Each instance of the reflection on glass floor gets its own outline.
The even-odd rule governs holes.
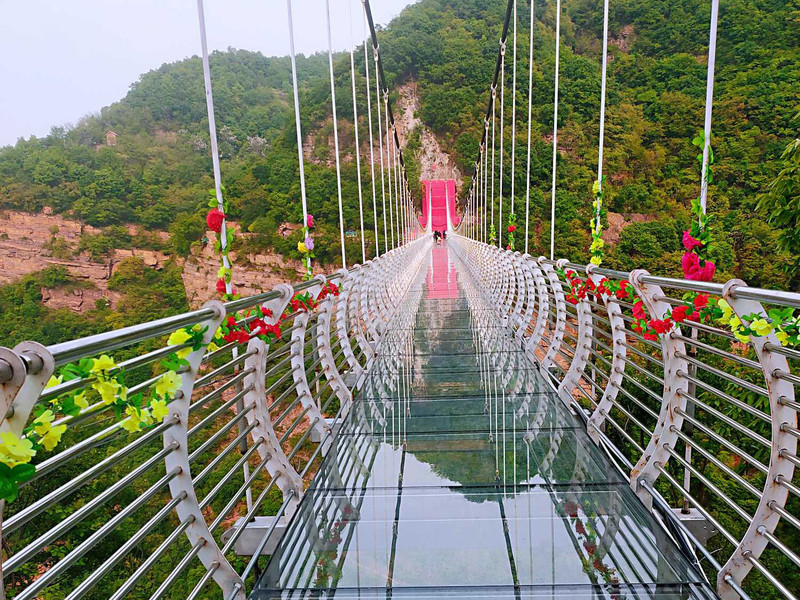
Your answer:
[[[715,598],[713,592],[640,503],[627,484],[588,437],[579,422],[551,390],[472,285],[467,272],[445,246],[433,248],[430,263],[386,329],[379,353],[320,469],[251,597],[255,599],[315,597],[378,598]]]

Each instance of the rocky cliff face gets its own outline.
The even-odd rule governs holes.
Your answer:
[[[419,99],[417,91],[417,82],[410,81],[397,88],[398,96],[395,117],[401,144],[405,148],[407,137],[415,130],[419,130],[421,148],[417,157],[420,162],[422,179],[454,179],[459,193],[462,185],[462,174],[449,154],[443,151],[439,140],[433,132],[423,124],[421,120],[416,116],[416,112],[419,108]]]
[[[0,285],[9,283],[25,275],[53,265],[64,266],[73,275],[89,285],[71,290],[42,290],[44,304],[54,308],[68,308],[79,313],[93,309],[97,300],[104,299],[114,307],[120,298],[119,294],[108,289],[108,280],[123,259],[133,256],[141,258],[148,267],[161,269],[171,258],[167,253],[141,249],[115,249],[109,259],[103,262],[92,261],[86,253],[78,253],[78,246],[83,235],[100,233],[97,229],[46,211],[39,214],[5,211],[0,212]],[[285,259],[280,255],[269,253],[243,254],[231,253],[235,288],[244,296],[263,292],[282,282],[292,282],[300,279],[304,271],[299,261]],[[216,285],[219,262],[210,243],[202,247],[195,247],[188,259],[175,258],[182,267],[182,277],[190,305],[194,308],[217,296]],[[53,238],[59,240],[60,248],[54,250]],[[315,272],[321,272],[319,265],[315,265]],[[168,235],[164,232],[161,237],[166,240]],[[70,258],[60,258],[54,254]]]

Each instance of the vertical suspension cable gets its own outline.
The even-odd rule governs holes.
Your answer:
[[[363,26],[366,90],[368,114],[369,142],[370,150],[370,167],[372,191],[375,246],[376,257],[380,255],[379,247],[378,224],[378,218],[376,194],[375,171],[374,160],[373,137],[373,129],[371,103],[371,96],[369,62],[367,43],[366,21],[367,21],[366,13],[364,13]]]
[[[334,139],[337,179],[337,187],[341,251],[343,268],[347,268],[346,260],[345,245],[344,223],[342,201],[341,176],[338,136],[338,124],[336,106],[334,73],[333,68],[332,45],[331,27],[330,18],[330,0],[325,0],[328,45],[329,65],[332,107],[332,113],[334,129]]]
[[[496,135],[495,131],[496,117],[496,85],[493,85],[492,90],[492,159],[491,182],[491,224],[496,236],[495,221],[495,159]]]
[[[225,214],[221,180],[221,174],[213,97],[211,82],[209,57],[208,53],[204,13],[203,0],[197,0],[198,15],[200,32],[202,61],[207,112],[208,117],[215,193],[218,210]],[[224,268],[230,270],[231,267],[227,253],[227,224],[225,216],[223,216],[219,238],[223,265]],[[232,292],[232,283],[227,276],[225,282],[225,291],[229,296]]]
[[[382,201],[382,211],[384,235],[384,251],[388,252],[389,248],[388,245],[389,239],[387,227],[386,195],[385,184],[383,145],[383,132],[381,118],[379,79],[378,63],[379,59],[379,47],[373,44],[373,52],[375,67],[376,105],[378,120],[378,131],[381,177]],[[388,113],[386,117],[388,120]]]
[[[503,221],[503,173],[504,151],[504,87],[505,65],[505,54],[506,46],[505,39],[501,41],[501,59],[500,82],[500,123],[499,146],[499,212],[498,247],[502,249],[502,241],[504,224]]]
[[[603,36],[602,53],[601,86],[600,121],[599,130],[598,161],[597,179],[598,185],[598,192],[602,193],[603,180],[602,171],[603,165],[604,135],[606,100],[607,71],[608,35],[609,13],[609,0],[604,0],[603,17]],[[601,214],[601,209],[600,202],[597,202],[595,213],[595,234],[599,234],[601,226],[600,222]]]
[[[719,7],[719,0],[712,0],[711,9],[711,18],[709,36],[708,63],[707,70],[707,83],[704,122],[704,140],[702,164],[700,205],[703,214],[706,213],[708,185],[708,170],[710,154],[711,123],[712,113],[716,47],[717,27]]]
[[[525,225],[525,254],[529,254],[529,223],[530,201],[530,170],[531,148],[531,131],[532,109],[532,75],[534,44],[534,24],[535,0],[531,0],[530,15],[529,44],[529,75],[528,98],[528,117],[527,140],[526,179],[526,202]]]
[[[516,98],[517,86],[516,82],[517,78],[517,1],[513,0],[513,56],[512,79],[512,118],[511,141],[511,201],[510,214],[515,213],[515,174],[516,152]]]
[[[351,77],[353,106],[354,130],[356,165],[358,185],[361,248],[362,254],[362,264],[366,262],[366,247],[364,225],[364,220],[361,173],[360,152],[358,129],[358,119],[355,68],[354,65],[354,48],[352,32],[352,1],[348,0],[348,5],[351,43],[350,54]]]
[[[393,165],[391,159],[391,143],[389,133],[388,89],[384,89],[383,92],[386,142],[387,176],[387,182],[389,201],[389,226],[392,250],[395,248],[394,231],[394,219],[392,203],[392,191]]]
[[[484,195],[484,225],[483,240],[486,244],[488,240],[488,208],[489,204],[488,193],[488,183],[489,179],[488,168],[488,158],[489,154],[488,150],[489,132],[489,126],[488,119],[484,118],[484,138],[486,142],[484,150],[484,173],[483,177]]]
[[[395,207],[397,231],[397,244],[398,246],[402,245],[400,211],[399,213],[400,201],[399,186],[400,182],[399,173],[399,142],[396,130],[396,125],[393,121],[392,125],[393,141],[394,166],[395,188]]]
[[[557,140],[558,116],[559,76],[560,24],[561,0],[557,0],[556,5],[556,24],[555,57],[554,94],[553,133],[552,177],[551,196],[551,229],[550,252],[550,259],[554,260],[555,224],[556,182]]]
[[[304,163],[300,111],[295,50],[292,14],[292,0],[287,0],[288,22],[293,91],[296,131],[297,148],[298,152],[299,170],[301,193],[301,201],[303,216],[303,227],[307,222],[308,212],[307,208],[306,187],[304,171]],[[306,267],[310,272],[311,260],[307,255],[306,262]]]

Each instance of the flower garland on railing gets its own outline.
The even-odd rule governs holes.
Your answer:
[[[593,203],[594,215],[590,221],[590,226],[592,238],[592,243],[589,248],[591,256],[590,262],[596,266],[600,266],[604,257],[604,252],[603,250],[605,243],[602,237],[602,223],[601,218],[602,204],[606,179],[603,175],[602,182],[602,186],[600,180],[596,180],[593,186],[593,191],[595,198]]]
[[[313,271],[311,265],[311,261],[315,256],[313,252],[315,246],[313,237],[311,235],[311,231],[314,227],[314,216],[311,214],[307,214],[303,229],[303,240],[298,243],[297,248],[303,257],[302,259],[306,269],[305,279],[310,280],[313,276]]]
[[[580,278],[574,270],[558,273],[567,280],[570,290],[566,297],[567,303],[576,304],[590,294],[608,299],[616,298],[632,304],[633,328],[647,340],[657,340],[659,335],[668,334],[686,320],[705,323],[714,322],[727,326],[739,342],[748,343],[752,336],[765,337],[773,333],[783,346],[800,344],[800,315],[795,315],[792,308],[772,309],[766,314],[754,313],[740,317],[733,314],[733,309],[726,300],[714,298],[705,293],[689,292],[682,296],[683,304],[674,307],[660,319],[649,317],[644,310],[644,305],[629,282],[611,280],[604,278],[596,285],[591,278]],[[691,202],[691,212],[695,217],[689,230],[683,231],[682,242],[684,249],[681,264],[684,276],[688,280],[708,282],[712,280],[716,271],[715,263],[709,258],[711,237],[708,225],[709,217],[702,210],[700,197]],[[592,264],[599,265],[602,261],[603,242],[596,230],[594,217],[592,223]],[[705,175],[709,184],[713,179],[713,151],[709,147],[709,164]],[[601,186],[595,181],[596,209],[602,206]],[[704,138],[702,134],[692,140],[693,145],[703,148]],[[697,159],[702,163],[702,152]]]
[[[509,214],[507,230],[508,234],[508,241],[507,250],[515,251],[515,232],[517,228],[516,223],[516,216],[513,212]]]
[[[328,282],[314,299],[310,291],[294,294],[278,322],[269,325],[264,319],[274,317],[270,309],[258,307],[245,311],[244,315],[229,315],[207,344],[202,341],[207,328],[199,324],[177,330],[168,337],[167,345],[179,347],[160,362],[166,370],[150,386],[150,396],[147,400],[143,393],[129,394],[125,370],[119,367],[112,357],[104,354],[97,358],[87,358],[66,365],[48,381],[46,388],[51,388],[76,379],[91,379],[90,389],[95,391],[104,405],[113,406],[118,424],[127,431],[133,433],[161,422],[169,412],[167,406],[183,383],[179,370],[189,364],[186,359],[190,353],[205,346],[208,353],[218,350],[222,343],[246,344],[251,338],[257,337],[269,343],[281,338],[282,321],[294,312],[311,311],[327,296],[339,296],[340,290],[336,284]],[[90,407],[86,388],[34,405],[32,422],[24,428],[22,437],[10,432],[0,433],[0,499],[11,502],[17,498],[19,485],[31,479],[35,475],[36,467],[30,463],[39,451],[52,451],[60,442],[67,429],[66,423],[57,423],[61,418],[78,416],[82,411]]]

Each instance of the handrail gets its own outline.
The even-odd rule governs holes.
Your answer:
[[[685,321],[672,331],[650,341],[633,329],[632,302],[587,293],[566,310],[561,301],[563,287],[570,288],[564,272],[572,270],[597,284],[604,279],[629,282],[650,318],[662,319],[686,292],[705,295],[728,302],[734,316],[747,321],[754,314],[768,315],[765,307],[800,307],[800,293],[750,287],[738,279],[723,284],[656,276],[644,271],[627,272],[511,252],[454,233],[450,243],[497,304],[500,314],[508,313],[508,298],[516,298],[516,306],[532,306],[535,310],[518,326],[524,348],[567,405],[589,411],[584,423],[591,438],[609,451],[617,464],[627,469],[631,486],[646,506],[653,504],[680,530],[686,529],[680,517],[691,514],[719,530],[714,557],[701,546],[702,564],[723,599],[748,597],[750,571],[757,570],[783,597],[794,598],[784,580],[792,565],[800,565],[800,554],[785,541],[788,530],[800,528],[800,515],[796,514],[800,486],[793,482],[798,460],[798,403],[796,399],[800,351],[782,346],[774,334],[751,336],[746,344],[717,323]]]
[[[258,551],[264,548],[272,530],[278,537],[303,496],[303,478],[314,473],[331,443],[330,429],[340,420],[348,417],[353,391],[382,349],[381,341],[403,291],[412,283],[431,241],[421,237],[362,265],[291,286],[282,283],[270,291],[226,303],[212,302],[197,310],[46,347],[29,341],[10,349],[0,348],[1,375],[11,375],[0,388],[0,432],[22,436],[45,408],[55,412],[52,427],[66,425],[60,442],[50,451],[39,447],[31,464],[43,467],[32,485],[20,484],[20,500],[2,506],[7,526],[2,533],[5,562],[4,590],[19,598],[36,598],[50,585],[59,585],[72,600],[91,594],[119,599],[133,591],[160,599],[176,584],[193,591],[187,597],[208,597],[209,586],[216,586],[223,597],[243,600],[252,587],[252,559],[242,573],[235,556],[249,548],[247,540],[257,535]],[[106,404],[94,390],[108,375],[92,374],[46,388],[47,381],[66,364],[121,350],[129,357],[108,372],[113,375],[128,366],[134,380],[129,392],[142,391],[139,409],[149,411],[165,358],[180,351],[187,363],[177,369],[179,387],[167,400],[165,415],[137,427],[115,411],[116,399]],[[231,342],[210,352],[207,345],[226,316],[259,307],[267,325],[275,324],[296,292],[310,292],[314,297],[333,280],[341,293],[330,293],[310,310],[288,314],[280,339]],[[119,542],[102,564],[78,569],[70,568],[112,534]],[[152,341],[200,325],[202,344],[182,343],[154,351]],[[271,490],[283,496],[280,518],[259,530],[258,518],[276,513],[268,497]],[[81,393],[87,404],[75,414],[61,414],[60,403]],[[237,323],[251,322],[256,316],[243,316]],[[133,566],[120,575],[122,561]],[[34,580],[20,574],[38,572]]]

